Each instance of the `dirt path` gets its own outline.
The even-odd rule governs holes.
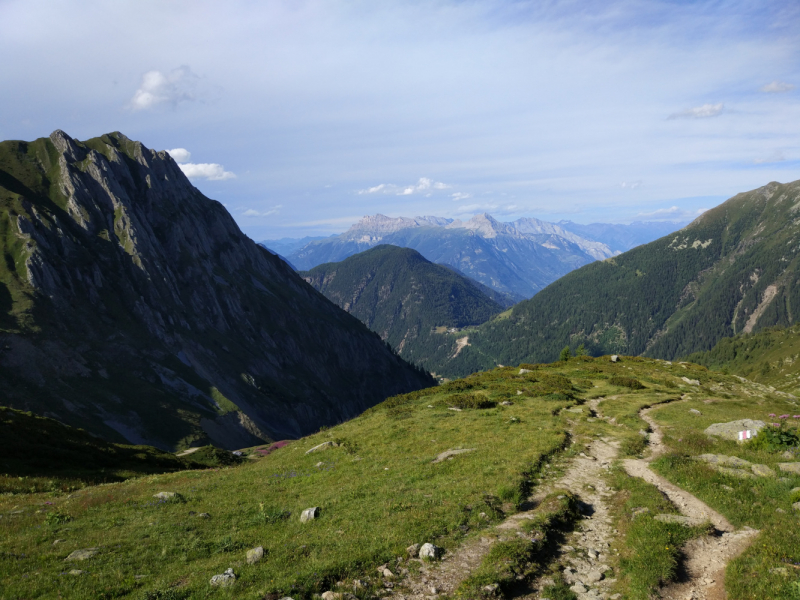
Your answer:
[[[649,463],[668,450],[663,443],[661,429],[648,413],[656,407],[641,411],[640,415],[649,424],[652,431],[650,438],[651,455],[645,460],[625,460],[622,464],[629,475],[641,478],[657,487],[676,505],[683,515],[712,522],[715,530],[712,534],[691,540],[683,548],[685,559],[683,576],[680,581],[670,584],[661,590],[661,597],[670,600],[723,600],[726,596],[724,584],[724,573],[727,563],[746,549],[759,532],[748,527],[737,531],[725,518],[693,495],[669,482],[649,469]]]

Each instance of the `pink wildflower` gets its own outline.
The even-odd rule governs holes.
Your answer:
[[[780,424],[778,423],[771,423],[771,425],[776,427],[780,427]]]
[[[776,414],[775,413],[771,413],[767,416],[772,417],[776,417]]]
[[[787,414],[783,415],[782,415],[778,418],[782,419],[786,419],[790,416]]]

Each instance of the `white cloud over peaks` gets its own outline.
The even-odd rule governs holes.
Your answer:
[[[772,82],[761,87],[760,90],[761,92],[770,93],[779,93],[788,92],[796,88],[796,86],[792,84],[776,80]]]
[[[187,150],[183,148],[177,148],[175,149],[167,150],[167,153],[178,163],[185,163],[189,161],[191,157],[191,153]]]
[[[426,192],[433,190],[441,190],[448,189],[452,186],[441,182],[436,182],[429,178],[423,177],[415,184],[402,186],[398,186],[394,184],[382,184],[358,191],[359,194],[371,194],[378,193],[398,195],[411,195],[415,193]]]
[[[257,217],[266,217],[275,214],[279,213],[283,205],[276,205],[265,211],[260,211],[253,209],[247,209],[242,212],[242,216]]]
[[[225,180],[236,178],[234,173],[225,170],[221,164],[213,163],[201,163],[197,164],[191,163],[178,164],[186,176],[190,179]]]
[[[161,105],[170,105],[174,107],[183,102],[196,100],[195,88],[198,78],[187,65],[183,65],[165,74],[158,70],[149,71],[142,76],[141,84],[130,101],[129,106],[133,111],[151,109]]]
[[[692,210],[683,209],[673,205],[672,207],[659,209],[649,212],[640,212],[635,216],[639,219],[644,218],[654,220],[676,220],[693,219],[709,209],[703,208]]]
[[[701,106],[688,109],[669,115],[668,120],[681,119],[681,118],[690,119],[694,119],[714,117],[720,115],[723,110],[724,106],[723,102],[718,104],[705,104]]]

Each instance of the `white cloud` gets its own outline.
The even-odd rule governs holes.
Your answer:
[[[441,182],[436,182],[429,178],[423,177],[415,184],[403,186],[398,186],[394,184],[380,184],[373,187],[358,191],[358,195],[379,193],[390,194],[403,196],[433,190],[441,190],[448,189],[452,186]]]
[[[186,163],[178,165],[189,179],[225,180],[236,178],[234,173],[225,170],[221,164],[213,163]]]
[[[648,212],[641,212],[636,215],[637,219],[643,218],[653,220],[678,220],[693,219],[708,210],[707,208],[703,208],[691,210],[683,209],[673,205],[672,207],[659,209]]]
[[[473,204],[460,206],[457,210],[457,214],[491,211],[498,209],[498,204],[489,203],[477,203]]]
[[[191,153],[187,150],[183,148],[177,148],[175,149],[167,150],[167,152],[176,162],[181,163],[185,163],[189,161],[191,157]]]
[[[754,164],[760,164],[771,163],[782,162],[787,160],[783,152],[779,150],[776,150],[767,157],[758,158],[754,160]]]
[[[797,87],[793,84],[776,80],[768,84],[767,84],[760,88],[760,92],[771,93],[778,93],[789,92]]]
[[[240,213],[244,216],[253,217],[264,217],[279,213],[283,205],[276,205],[265,211],[260,211],[253,209],[247,209]]]
[[[621,187],[625,189],[635,189],[640,188],[643,182],[640,180],[635,180],[637,181],[627,182],[623,182],[621,183]]]
[[[467,199],[471,197],[471,194],[467,193],[457,192],[451,195],[453,201],[458,201]]]
[[[670,120],[685,118],[690,119],[706,118],[718,116],[722,113],[724,106],[722,102],[717,104],[705,104],[701,106],[688,109],[672,114],[667,118]]]
[[[130,108],[135,111],[149,109],[166,104],[174,107],[181,103],[196,100],[196,85],[198,78],[187,65],[183,65],[166,74],[156,70],[150,71],[144,74],[140,85],[129,103]]]

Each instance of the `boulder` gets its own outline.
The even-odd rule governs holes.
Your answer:
[[[757,476],[762,477],[775,477],[775,473],[771,468],[766,465],[760,464],[752,464],[751,467],[752,472]]]
[[[513,402],[509,401],[504,401],[500,403],[500,405],[505,406],[512,406],[513,404]]]
[[[211,578],[209,582],[211,586],[220,587],[226,587],[230,586],[234,584],[236,579],[236,575],[234,573],[232,568],[228,568],[223,574],[219,574],[215,575]]]
[[[697,415],[702,415],[702,412],[696,409],[693,408],[688,410],[689,413]]]
[[[81,575],[85,573],[85,571],[77,569],[73,569],[69,571],[69,574],[74,576],[78,575]]]
[[[173,498],[177,495],[176,494],[175,492],[169,492],[163,491],[153,495],[154,498],[160,499],[164,499],[164,500]]]
[[[406,549],[407,553],[410,558],[417,558],[419,555],[419,553],[421,545],[417,543],[418,544],[413,544]]]
[[[707,520],[694,517],[690,517],[682,515],[670,514],[660,514],[653,517],[653,519],[665,523],[673,523],[682,525],[688,527],[697,526],[707,522]]]
[[[327,449],[327,448],[336,447],[339,445],[332,441],[326,441],[308,450],[305,454],[307,454]]]
[[[519,374],[524,374],[532,372],[532,370],[528,369],[521,368],[519,371]]]
[[[319,515],[319,507],[312,507],[306,509],[302,511],[300,518],[301,522],[304,523],[308,522],[308,521],[316,519]]]
[[[246,562],[251,565],[256,563],[260,561],[264,555],[264,550],[262,546],[260,546],[247,551],[246,556]]]
[[[739,468],[746,468],[751,466],[751,462],[736,457],[718,454],[703,454],[696,457],[696,459],[715,465]]]
[[[778,467],[781,471],[800,475],[800,462],[793,462],[789,463],[778,463]]]
[[[341,600],[342,598],[342,594],[340,593],[334,592],[329,590],[329,591],[324,592],[321,596],[322,600]]]
[[[440,558],[444,551],[443,549],[430,543],[426,543],[421,546],[419,553],[419,557],[422,559],[432,560],[436,560]]]
[[[71,553],[66,557],[65,561],[82,561],[91,558],[97,554],[99,550],[98,548],[88,548],[86,549],[82,549],[76,550]]]
[[[726,467],[722,466],[718,466],[714,465],[715,470],[723,474],[743,479],[753,479],[757,477],[751,472],[743,469]]]
[[[615,362],[613,363],[619,362],[620,359],[618,355],[612,355],[610,358],[611,362]]]
[[[687,377],[684,376],[680,378],[686,383],[693,386],[698,386],[700,385],[700,381],[695,379],[691,379]]]
[[[703,431],[707,434],[730,440],[737,441],[739,432],[745,430],[750,430],[756,433],[766,426],[765,422],[758,420],[743,419],[724,423],[716,423],[711,425]]]
[[[792,504],[792,508],[797,511],[800,511],[800,502],[796,502]]]

